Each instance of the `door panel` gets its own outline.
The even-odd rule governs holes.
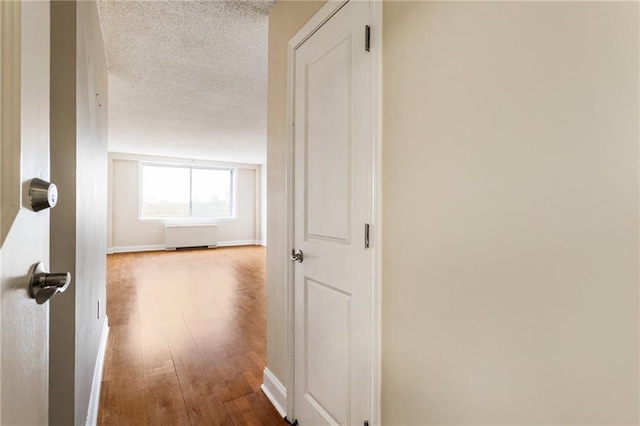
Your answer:
[[[373,72],[371,56],[364,49],[365,25],[369,24],[369,2],[352,1],[346,4],[295,50],[294,110],[295,192],[295,248],[304,251],[303,263],[296,263],[294,276],[295,370],[294,414],[300,425],[347,424],[361,423],[370,418],[372,321],[371,275],[372,255],[364,246],[364,224],[369,223],[372,213],[372,90]]]
[[[305,298],[305,345],[306,361],[305,370],[307,375],[306,380],[306,392],[305,397],[314,408],[322,413],[323,417],[328,418],[339,424],[348,424],[348,416],[350,400],[350,364],[349,360],[351,304],[351,295],[328,285],[306,278],[304,286]]]
[[[42,260],[48,267],[49,253],[49,211],[36,213],[27,208],[29,201],[24,190],[32,178],[49,179],[49,3],[45,1],[32,2],[0,2],[2,27],[3,49],[13,44],[17,36],[21,39],[13,53],[3,50],[0,65],[3,73],[2,100],[2,140],[3,148],[12,143],[19,155],[3,157],[1,191],[18,191],[18,209],[15,215],[11,205],[3,203],[0,215],[4,215],[6,206],[13,220],[9,224],[0,249],[1,295],[0,315],[1,319],[1,365],[0,424],[48,424],[48,328],[49,304],[39,305],[29,297],[27,289],[27,276],[32,265]],[[19,127],[19,141],[7,137],[5,125]],[[9,105],[6,90],[17,88],[20,95]],[[20,61],[19,72],[11,76],[5,74],[5,70],[12,68],[16,60]],[[16,106],[17,101],[19,116],[3,114],[7,110]],[[11,161],[10,170],[20,172],[4,174],[7,161]]]
[[[313,63],[306,65],[306,112],[307,134],[305,139],[306,165],[306,212],[307,238],[326,238],[348,244],[350,239],[351,199],[350,182],[352,177],[351,160],[350,109],[351,93],[349,89],[351,85],[351,37],[348,36],[330,48]]]

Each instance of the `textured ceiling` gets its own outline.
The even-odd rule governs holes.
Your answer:
[[[126,1],[100,0],[98,4],[109,69],[109,151],[264,164],[266,157],[267,13],[276,1]]]

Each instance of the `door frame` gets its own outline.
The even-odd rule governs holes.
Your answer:
[[[380,424],[381,418],[381,280],[382,201],[381,178],[382,144],[382,36],[383,1],[374,0],[350,0],[353,1],[366,1],[370,4],[369,19],[371,30],[371,49],[373,73],[373,157],[372,178],[373,220],[370,239],[373,243],[371,247],[373,261],[370,273],[372,289],[372,367],[371,376],[372,384],[370,425]],[[349,0],[330,0],[289,40],[287,48],[287,89],[285,199],[286,197],[285,230],[287,253],[295,246],[295,203],[294,184],[295,168],[293,119],[294,115],[295,83],[295,50],[346,4]],[[294,401],[295,375],[295,346],[294,287],[295,283],[294,266],[287,256],[285,263],[285,277],[286,371],[286,415],[289,420],[295,419]]]

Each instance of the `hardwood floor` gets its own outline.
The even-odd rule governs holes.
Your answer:
[[[98,425],[285,425],[284,421],[259,389],[266,358],[265,248],[252,246],[201,250],[116,254],[108,256],[107,312],[110,326],[100,399]]]

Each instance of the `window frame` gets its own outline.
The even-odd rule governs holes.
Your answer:
[[[224,221],[237,220],[237,189],[238,167],[233,167],[193,164],[170,163],[147,161],[138,161],[138,222],[181,224],[196,223],[210,223],[213,221]],[[144,166],[189,169],[189,216],[174,216],[144,217],[142,208],[143,202],[143,172]],[[231,175],[230,184],[231,186],[230,190],[231,216],[192,216],[192,193],[193,169],[208,170],[216,170],[229,171]]]

